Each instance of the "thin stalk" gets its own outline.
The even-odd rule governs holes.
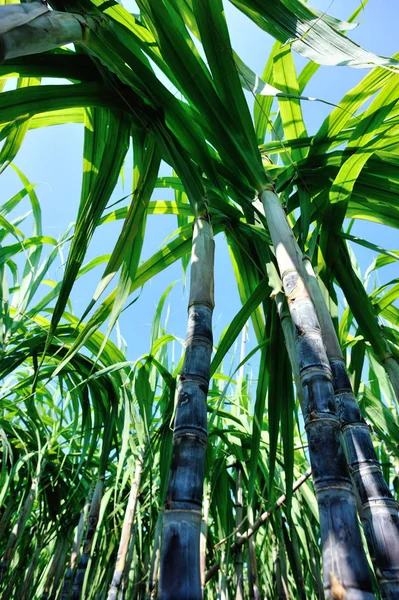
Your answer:
[[[301,600],[306,600],[305,586],[303,576],[301,558],[299,547],[298,538],[295,526],[291,521],[290,526],[283,515],[278,526],[279,528],[278,535],[280,542],[280,551],[282,547],[284,554],[284,559],[286,554],[291,566],[291,570],[295,581],[298,597]]]
[[[123,572],[126,564],[126,560],[133,523],[134,522],[138,491],[140,486],[142,471],[142,460],[140,457],[137,461],[134,478],[132,483],[122,529],[115,568],[110,588],[108,594],[108,600],[116,600],[121,583]]]
[[[220,570],[219,574],[218,591],[217,600],[229,600],[227,583],[226,568]],[[223,565],[226,565],[226,554],[224,550],[222,550],[221,555],[221,561]]]
[[[246,354],[246,345],[248,338],[247,329],[248,331],[248,323],[246,323],[243,328],[241,336],[240,353],[240,363],[241,365],[239,369],[237,381],[237,388],[239,399],[241,399],[243,385],[244,381],[245,371],[245,366],[244,361]],[[240,407],[240,401],[237,404],[237,415],[239,416],[241,412]]]
[[[150,574],[149,578],[148,587],[148,592],[147,597],[151,599],[156,597],[156,589],[157,585],[159,568],[160,558],[161,533],[162,531],[162,513],[159,513],[156,524],[155,530],[154,541],[154,545],[152,555]]]
[[[322,329],[323,337],[333,376],[333,383],[342,435],[345,443],[348,465],[357,490],[357,497],[360,504],[359,509],[370,553],[383,598],[399,598],[399,522],[398,505],[394,499],[384,478],[373,444],[369,428],[360,411],[346,370],[345,363],[331,317],[319,287],[310,261],[305,258],[304,263],[311,293]]]
[[[257,564],[256,551],[255,532],[254,535],[248,538],[248,553],[249,557],[248,566],[248,575],[249,595],[251,599],[256,600],[260,600],[259,585],[258,568]],[[250,505],[248,508],[248,519],[250,526],[253,522],[253,510]]]
[[[205,217],[195,217],[193,229],[191,273],[185,360],[179,380],[177,394],[177,404],[173,438],[173,454],[163,520],[163,538],[162,542],[159,597],[163,600],[178,598],[182,600],[201,600],[200,539],[202,515],[201,511],[207,437],[207,410],[206,403],[210,374],[210,361],[212,350],[212,315],[214,304],[214,275],[213,271],[214,255],[214,244],[212,227]]]
[[[242,525],[244,509],[243,504],[242,469],[241,465],[237,462],[236,469],[236,494],[235,513],[236,535],[236,542],[240,535],[240,529]],[[243,328],[241,336],[240,359],[241,366],[239,370],[239,374],[237,388],[237,415],[240,419],[241,413],[241,401],[243,384],[245,372],[245,366],[244,361],[246,354],[246,350],[247,332],[248,324],[246,323]],[[236,600],[244,600],[243,557],[243,553],[241,547],[235,555],[234,561],[235,567],[235,576]]]
[[[277,596],[278,600],[289,600],[290,597],[289,594],[286,559],[284,549],[280,539],[280,541],[274,549],[275,557],[274,564],[274,568],[276,579]]]
[[[143,545],[143,558],[141,562],[140,569],[140,575],[137,582],[136,587],[138,591],[138,598],[142,599],[145,598],[147,581],[148,580],[148,576],[150,565],[150,549],[148,544]]]
[[[129,549],[128,553],[125,567],[122,580],[122,587],[121,600],[125,600],[130,582],[133,578],[129,577],[134,568],[133,564],[134,554],[134,550],[136,538],[137,528],[136,524],[133,529],[133,533],[131,537]],[[137,590],[138,586],[136,584],[135,589]]]
[[[305,586],[299,543],[299,537],[295,526],[290,527],[290,535],[288,532],[288,527],[284,527],[286,522],[283,518],[283,524],[282,529],[285,548],[292,567],[292,570],[298,591],[298,595],[301,600],[306,600]]]
[[[244,362],[243,362],[246,355],[246,344],[248,340],[248,322],[244,325],[241,336],[240,357],[240,363],[243,363],[240,368],[239,371],[239,375],[242,379],[244,378],[245,366]]]
[[[242,470],[241,465],[237,465],[236,470],[236,494],[235,515],[236,531],[237,529],[236,542],[239,538],[240,534],[240,528],[243,518],[243,498],[242,475]],[[243,570],[243,553],[241,547],[235,555],[235,580],[236,594],[235,596],[236,600],[244,600]],[[244,340],[244,333],[243,338]]]
[[[5,532],[13,515],[13,511],[15,510],[15,499],[13,495],[14,494],[10,494],[9,500],[6,508],[1,518],[0,523],[0,542]]]
[[[340,425],[337,413],[330,366],[324,347],[317,315],[309,293],[304,284],[302,261],[297,249],[296,241],[278,197],[272,188],[263,190],[261,196],[283,286],[294,326],[298,362],[305,401],[305,427],[307,433],[314,485],[319,508],[322,553],[323,557],[324,589],[330,597],[337,580],[347,600],[373,598],[372,583],[364,550],[356,510],[356,502],[340,436]]]
[[[40,554],[42,550],[42,546],[38,546],[35,550],[26,576],[24,580],[21,592],[18,595],[19,600],[29,600],[32,596],[31,597],[32,585],[32,579],[38,563],[39,562]]]
[[[80,600],[87,568],[91,552],[92,545],[98,522],[102,497],[104,488],[104,477],[100,476],[97,481],[91,504],[88,520],[88,525],[83,550],[77,569],[73,583],[71,596],[72,600]]]
[[[280,291],[275,298],[278,313],[283,332],[285,344],[292,367],[293,374],[296,390],[302,411],[303,415],[305,410],[305,399],[303,387],[301,381],[300,371],[298,362],[296,358],[297,356],[296,343],[293,326],[290,314],[284,294],[283,295]]]
[[[312,542],[308,540],[308,546],[310,558],[311,570],[311,575],[315,592],[315,594],[319,600],[325,600],[325,597],[323,587],[323,583],[320,571],[319,562],[316,558],[315,552],[315,548]]]
[[[31,487],[19,517],[13,528],[4,554],[0,566],[0,580],[3,578],[13,557],[16,545],[24,530],[34,502],[37,496],[40,481],[46,462],[43,458],[39,471],[36,477],[32,481]]]
[[[61,585],[62,577],[63,577],[65,564],[68,550],[68,537],[63,542],[62,550],[56,568],[53,581],[52,588],[49,598],[52,600],[59,598],[58,591]]]
[[[48,600],[50,592],[55,574],[59,561],[64,545],[64,540],[58,538],[55,545],[55,550],[53,556],[48,573],[47,574],[43,592],[40,600]]]
[[[274,511],[281,507],[286,500],[286,494],[282,494],[274,504],[273,509],[263,512],[260,516],[247,531],[238,538],[230,550],[230,554],[235,555],[248,539],[254,535],[263,524],[269,520]],[[308,468],[306,472],[296,480],[293,486],[293,493],[295,493],[311,475],[311,468]],[[206,573],[206,583],[217,573],[220,568],[220,564],[215,562]]]
[[[90,506],[90,502],[87,498],[84,508],[81,512],[79,521],[78,525],[75,530],[73,541],[72,551],[70,560],[70,564],[65,575],[61,596],[61,600],[68,600],[71,583],[76,562],[79,555],[80,547],[84,531],[84,526],[86,521],[86,517]]]

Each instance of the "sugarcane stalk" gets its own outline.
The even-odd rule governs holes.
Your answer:
[[[361,517],[370,553],[383,598],[399,598],[399,522],[398,505],[394,499],[384,478],[373,444],[369,428],[362,415],[355,397],[346,369],[345,363],[331,317],[319,287],[310,261],[305,257],[304,263],[311,292],[320,322],[327,354],[333,376],[333,384],[342,434],[345,444],[349,469],[357,490],[357,497],[360,502],[359,513]]]
[[[181,600],[201,600],[200,537],[202,516],[201,511],[207,437],[207,410],[206,403],[210,374],[210,361],[212,350],[212,315],[214,304],[214,275],[213,271],[214,255],[214,245],[212,227],[206,217],[196,217],[193,226],[192,255],[189,304],[185,359],[179,381],[177,393],[177,404],[173,438],[173,453],[163,520],[163,532],[160,575],[159,596],[162,600],[177,598]]]
[[[14,494],[10,494],[9,500],[7,504],[6,508],[1,518],[0,523],[0,542],[2,538],[4,534],[4,533],[8,526],[13,514],[13,512],[15,509],[15,499],[13,495]]]
[[[97,481],[92,500],[89,514],[85,540],[82,553],[77,568],[73,583],[71,597],[72,600],[80,600],[86,572],[91,552],[92,545],[98,522],[102,497],[104,488],[104,476],[100,476]]]
[[[148,574],[150,566],[150,549],[148,544],[143,547],[143,559],[140,566],[140,575],[136,584],[137,592],[137,596],[140,600],[145,598],[147,584]]]
[[[63,540],[62,549],[56,567],[52,585],[51,592],[49,596],[49,600],[59,599],[60,597],[58,593],[59,587],[62,594],[61,584],[65,566],[69,543],[68,536]]]
[[[332,320],[317,281],[310,260],[304,255],[305,278],[317,313],[328,358],[333,376],[333,384],[344,441],[347,452],[347,459],[351,475],[356,486],[358,507],[376,574],[384,598],[399,597],[399,535],[398,505],[394,500],[384,479],[372,442],[369,429],[361,414],[346,372],[344,360]],[[280,294],[277,294],[276,301],[284,332],[288,352],[294,368],[294,377],[298,392],[303,392],[298,383],[299,370],[293,359],[295,352],[294,337],[289,318]],[[302,407],[304,394],[298,393]],[[302,253],[297,246],[298,257]],[[392,359],[393,363],[397,365],[396,361]]]
[[[84,526],[86,521],[86,517],[90,506],[90,501],[88,497],[84,507],[81,512],[78,524],[75,530],[73,541],[72,550],[70,559],[70,563],[65,575],[63,586],[61,594],[61,600],[68,600],[71,583],[76,562],[79,555],[80,547],[84,531]]]
[[[240,535],[240,528],[243,518],[243,498],[242,475],[242,470],[241,465],[237,465],[236,470],[236,493],[235,514],[236,532],[236,542]],[[241,548],[236,552],[234,560],[235,566],[235,580],[236,594],[235,596],[236,600],[244,600],[243,564],[243,553]],[[245,329],[242,336],[244,340]]]
[[[33,554],[27,574],[23,582],[22,588],[20,594],[18,593],[19,600],[29,600],[32,596],[31,597],[32,585],[32,579],[38,563],[39,562],[40,554],[42,550],[42,546],[38,546],[35,550]]]
[[[246,353],[246,345],[248,337],[247,335],[248,323],[246,323],[243,328],[241,335],[240,354],[240,363],[241,365],[239,369],[237,381],[237,391],[239,396],[242,397],[242,391],[244,382],[245,370],[245,366],[244,361]],[[237,404],[237,416],[241,415],[241,410],[240,401]]]
[[[240,533],[240,528],[242,525],[244,509],[243,504],[242,469],[238,462],[236,468],[236,492],[235,513],[236,535],[236,541],[239,537]],[[237,389],[238,387],[237,417],[240,418],[241,414],[241,404],[240,404],[245,371],[244,361],[246,352],[245,352],[247,337],[247,328],[248,324],[246,323],[243,328],[241,336],[240,359],[240,367],[239,371]],[[244,600],[243,557],[242,547],[240,548],[235,555],[234,559],[235,569],[235,584],[236,592],[235,596],[236,600]]]
[[[252,600],[258,600],[260,599],[258,570],[256,554],[256,545],[255,538],[256,532],[252,536],[248,538],[248,554],[249,558],[248,565],[248,573],[249,595]],[[254,518],[253,514],[253,510],[250,505],[248,508],[248,519],[250,526],[253,522]]]
[[[277,596],[278,600],[289,600],[289,593],[287,571],[286,559],[284,549],[280,539],[279,544],[275,546],[274,551],[275,556],[274,563],[274,568],[276,579]]]
[[[7,546],[0,565],[0,580],[3,578],[13,557],[16,545],[25,528],[34,502],[37,496],[40,480],[45,467],[46,461],[44,458],[41,462],[37,475],[33,478],[30,489],[25,501],[20,515],[12,530]]]
[[[163,514],[159,513],[156,524],[154,538],[154,545],[152,555],[150,574],[149,578],[148,587],[148,591],[147,596],[149,600],[156,597],[156,590],[158,578],[159,565],[160,561],[160,547],[161,543],[162,523],[162,515]]]
[[[64,540],[57,539],[55,546],[55,551],[54,551],[50,566],[47,574],[43,592],[40,600],[48,600],[49,596],[55,574],[59,561],[64,545]]]
[[[306,600],[306,591],[302,566],[299,544],[299,537],[295,526],[290,527],[290,535],[288,534],[288,530],[283,523],[282,531],[285,545],[291,564],[300,600]],[[290,556],[289,550],[290,546],[292,551]]]
[[[134,556],[134,552],[135,542],[137,530],[137,523],[133,528],[133,532],[131,536],[127,558],[122,580],[121,600],[125,600],[131,579],[130,575],[134,568],[132,565]],[[138,587],[136,584],[136,591]]]
[[[340,424],[337,414],[330,366],[324,347],[317,315],[308,290],[304,285],[302,261],[293,233],[288,223],[279,199],[270,185],[261,194],[261,198],[291,316],[294,325],[298,364],[305,402],[305,428],[307,433],[314,485],[319,509],[325,595],[332,597],[339,585],[347,600],[374,598],[372,583],[362,542],[356,511],[356,502],[340,436]]]
[[[67,558],[69,546],[69,540],[67,536],[62,542],[62,548],[58,560],[56,567],[49,597],[49,600],[60,600],[62,592],[62,580],[64,573],[65,569],[65,565]]]
[[[286,495],[284,492],[276,501],[272,509],[264,512],[259,517],[248,530],[237,538],[235,543],[230,550],[230,554],[235,555],[239,550],[247,541],[251,537],[255,534],[262,525],[269,520],[274,511],[281,507],[286,500]],[[296,480],[293,485],[293,494],[304,484],[311,474],[311,468],[308,468],[307,471]],[[206,573],[206,583],[217,573],[220,568],[220,564],[216,561]],[[222,541],[227,541],[227,538]]]
[[[138,492],[140,485],[142,470],[142,458],[140,457],[137,461],[134,478],[131,487],[123,524],[115,568],[110,588],[108,594],[108,600],[116,600],[117,598],[122,579],[123,572],[126,564],[126,559],[128,551],[132,528],[135,516]]]
[[[217,596],[217,600],[229,600],[228,595],[226,568],[224,568],[219,571],[218,592]],[[221,555],[221,563],[226,566],[226,554],[224,550],[222,550]]]
[[[286,349],[292,366],[292,370],[297,394],[302,411],[304,414],[305,404],[305,400],[303,388],[301,382],[300,371],[298,362],[296,359],[296,344],[293,326],[290,314],[284,294],[280,292],[276,294],[275,300],[279,317],[283,332]]]
[[[292,367],[295,385],[299,401],[303,415],[305,412],[305,401],[303,389],[301,384],[299,366],[296,356],[296,347],[293,326],[286,300],[283,294],[280,291],[275,298],[277,310],[282,328],[287,351]],[[292,528],[292,534],[296,539],[294,544],[293,542],[294,554],[293,559],[296,565],[296,570],[300,575],[302,581],[297,581],[297,588],[301,599],[305,598],[305,588],[303,582],[302,571],[299,553],[299,549],[297,543],[297,534],[295,528]],[[310,475],[311,469],[306,472]],[[281,549],[281,544],[279,548]]]

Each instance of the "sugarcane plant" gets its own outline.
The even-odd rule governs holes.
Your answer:
[[[204,214],[196,217],[193,224],[190,287],[186,344],[186,352],[177,390],[177,402],[173,433],[173,453],[163,520],[160,585],[160,598],[202,598],[200,560],[201,513],[207,436],[207,412],[206,403],[210,374],[210,362],[213,344],[212,331],[212,314],[214,307],[214,243],[212,229],[208,216]],[[185,577],[181,577],[182,572],[186,573]]]
[[[10,169],[27,134],[35,128],[78,121],[84,125],[84,173],[75,226],[58,241],[42,235],[39,200],[29,180],[14,166],[23,189],[1,207],[1,241],[11,234],[18,242],[0,248],[2,292],[2,496],[4,508],[0,520],[3,590],[26,596],[30,588],[50,597],[125,597],[196,598],[235,595],[239,597],[304,597],[353,598],[397,598],[399,588],[398,461],[397,452],[399,381],[398,286],[396,280],[368,288],[371,276],[398,259],[398,253],[352,235],[344,219],[367,219],[398,228],[398,57],[383,58],[359,47],[341,32],[350,30],[361,6],[345,23],[293,0],[275,0],[263,6],[253,0],[232,0],[233,5],[276,40],[261,79],[233,50],[222,0],[161,1],[138,0],[134,16],[119,3],[94,0],[55,1],[0,5],[0,75],[10,81],[18,74],[17,86],[0,94],[1,149],[0,170]],[[178,339],[167,335],[159,322],[169,289],[158,304],[149,353],[130,363],[110,338],[129,297],[172,263],[182,259],[184,277],[191,251],[189,315],[185,354],[174,364],[167,346]],[[304,88],[321,65],[343,65],[373,69],[331,112],[314,135],[308,135],[303,118]],[[242,306],[221,337],[212,358],[213,234],[225,236]],[[148,215],[176,214],[178,229],[152,257],[141,262]],[[101,263],[107,263],[89,304],[78,318],[71,311],[74,283]],[[124,223],[111,254],[83,264],[95,231],[121,219]],[[34,297],[64,244],[69,249],[61,281],[39,300]],[[132,193],[114,210],[108,205],[132,149],[133,153]],[[252,347],[227,374],[222,365],[249,320]],[[378,253],[364,284],[351,245],[359,244]],[[34,234],[27,239],[19,229],[25,217],[8,218],[24,198],[31,200]],[[172,188],[175,200],[152,200],[154,190]],[[310,60],[297,77],[293,52]],[[343,294],[348,304],[338,324],[336,307]],[[44,85],[42,77],[64,78],[69,84]],[[255,383],[252,391],[248,363],[256,356]],[[18,261],[24,252],[28,258],[19,280]],[[253,118],[243,90],[251,92],[254,102]],[[46,260],[40,263],[44,244],[54,247]],[[119,272],[119,280],[107,297],[101,297]],[[170,175],[160,175],[161,160],[171,168]],[[308,456],[316,495],[310,490]],[[369,549],[363,545],[359,514]],[[26,489],[17,503],[14,490]],[[368,369],[370,386],[361,380]],[[207,500],[201,513],[204,488]]]
[[[330,590],[335,585],[341,585],[348,597],[373,597],[372,585],[358,525],[355,498],[340,436],[340,425],[336,407],[331,373],[315,308],[299,268],[300,256],[280,202],[273,189],[266,189],[262,194],[262,202],[276,254],[276,258],[295,331],[300,380],[304,394],[305,422],[309,446],[309,452],[316,495],[318,500],[323,553],[324,587],[328,594],[334,594]],[[350,531],[352,535],[346,536],[345,531]]]

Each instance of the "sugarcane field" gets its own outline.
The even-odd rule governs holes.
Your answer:
[[[0,599],[9,600],[399,600],[399,13],[397,0],[0,0]]]

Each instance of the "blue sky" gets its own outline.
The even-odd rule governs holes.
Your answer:
[[[29,131],[23,146],[14,162],[36,186],[36,190],[43,209],[44,235],[58,237],[75,218],[80,196],[83,140],[83,126],[78,124]],[[122,314],[120,321],[121,331],[128,344],[128,358],[133,361],[141,354],[149,351],[150,328],[157,301],[170,282],[181,280],[181,265],[175,264],[145,286],[136,302]],[[370,0],[358,19],[360,26],[349,33],[352,39],[373,52],[388,56],[399,50],[397,43],[397,0]],[[234,48],[245,62],[258,74],[262,73],[273,42],[272,38],[258,28],[226,1],[225,8]],[[214,316],[215,343],[240,306],[234,278],[223,236],[217,237],[216,264],[216,304]],[[367,71],[342,67],[321,67],[304,93],[335,103],[365,75]],[[149,215],[143,259],[147,259],[158,249],[163,241],[177,226],[175,217]],[[168,331],[181,338],[185,336],[187,296],[180,283],[174,287],[170,296],[170,313]],[[352,232],[390,249],[399,248],[397,232],[381,226],[359,221]],[[111,251],[121,227],[122,222],[102,226],[95,235],[87,255],[87,260]],[[95,289],[102,272],[100,268],[75,286],[71,297],[76,315],[82,314]],[[314,0],[309,4],[342,19],[347,18],[359,4],[359,0]],[[330,109],[323,104],[303,102],[303,112],[309,133],[315,133]],[[22,187],[12,169],[8,168],[1,176],[0,203],[5,202]],[[124,187],[119,183],[111,202],[131,192],[131,152],[126,162]],[[356,251],[363,272],[375,255],[357,246]],[[397,268],[393,266],[383,269],[384,282],[395,276]],[[156,190],[152,199],[171,199],[168,190]],[[51,279],[60,280],[62,275],[62,267],[59,263],[50,273]],[[296,56],[298,70],[304,66],[305,60]],[[29,209],[28,203],[18,210],[18,214]],[[125,6],[131,9],[135,3],[126,1]],[[30,234],[29,226],[22,229],[26,235]],[[166,168],[163,174],[169,174]]]

